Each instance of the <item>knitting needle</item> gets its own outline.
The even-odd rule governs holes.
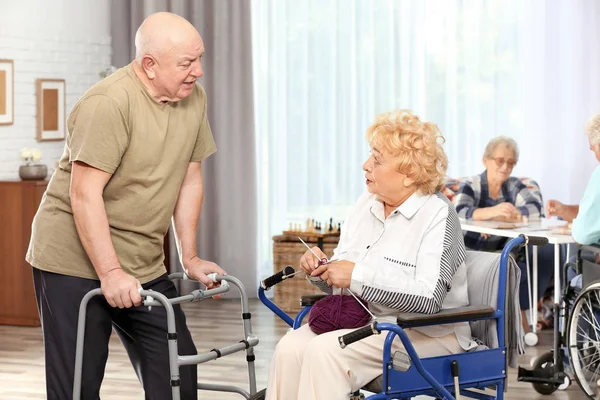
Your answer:
[[[303,270],[299,270],[293,273],[288,275],[284,275],[283,278],[284,279],[286,279],[294,276],[299,273],[304,272]]]
[[[319,261],[319,265],[324,265],[337,260],[332,260],[328,261],[326,257],[322,259],[302,240],[302,238],[298,236],[298,238],[304,245]],[[347,290],[354,298],[367,312],[373,319],[376,319],[376,316],[370,312],[370,311],[357,297],[348,287]],[[286,276],[288,277],[294,275],[301,271],[299,271],[291,275]]]
[[[373,319],[377,319],[377,317],[373,314],[370,311],[357,297],[349,288],[346,288],[346,289],[354,298],[367,312]]]
[[[319,265],[322,265],[328,262],[327,258],[325,257],[321,258],[304,242],[302,238],[298,236],[298,238],[304,245],[319,261]]]

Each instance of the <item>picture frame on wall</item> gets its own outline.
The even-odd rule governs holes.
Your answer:
[[[12,125],[14,121],[14,67],[13,60],[5,59],[0,59],[0,125]]]
[[[37,141],[56,141],[65,139],[66,127],[66,84],[64,79],[36,79],[36,86],[37,118]]]

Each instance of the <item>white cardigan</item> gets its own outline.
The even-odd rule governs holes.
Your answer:
[[[370,310],[382,321],[395,323],[395,316],[400,312],[435,313],[443,309],[468,305],[467,278],[464,260],[466,256],[464,242],[459,220],[453,206],[442,194],[424,195],[416,192],[385,219],[383,205],[373,194],[367,193],[361,196],[342,228],[340,240],[333,257],[355,262],[350,289],[368,303]],[[462,347],[467,350],[476,345],[472,342],[469,324],[465,322],[427,327],[414,328],[429,336],[440,337],[454,332]],[[311,279],[312,283],[328,293],[333,291],[324,282]],[[333,294],[341,294],[341,289],[334,287]]]

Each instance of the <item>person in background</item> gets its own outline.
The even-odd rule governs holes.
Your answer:
[[[578,244],[588,245],[600,242],[600,165],[596,167],[589,180],[579,205],[567,205],[562,203],[557,200],[549,200],[546,205],[548,217],[556,216],[570,223],[573,237]],[[596,114],[587,121],[584,130],[589,142],[589,149],[594,153],[596,160],[600,162],[600,114]]]
[[[570,257],[569,261],[575,263],[577,258],[577,244],[587,245],[600,243],[600,164],[594,170],[589,180],[579,205],[567,205],[553,199],[548,201],[546,205],[547,213],[549,217],[555,216],[568,222],[571,229],[572,238],[578,243],[570,246]],[[594,153],[596,160],[600,162],[600,114],[596,114],[588,120],[584,128],[589,144],[589,149]],[[583,259],[600,264],[600,257],[589,251],[582,251],[581,256]],[[576,276],[576,272],[573,268],[569,268],[568,275],[569,281]]]
[[[530,220],[541,219],[543,212],[543,205],[541,196],[531,191],[518,177],[510,176],[519,159],[519,151],[517,143],[511,138],[500,136],[492,139],[487,145],[483,155],[483,162],[485,169],[481,174],[465,179],[461,184],[454,198],[453,203],[460,218],[481,221],[521,222],[524,217]],[[546,245],[538,248],[538,294],[541,299],[553,275],[554,267],[554,245]],[[485,235],[474,232],[466,232],[464,238],[466,247],[470,249],[493,252],[501,250],[507,241],[505,237]],[[518,261],[521,271],[520,294],[519,298],[522,311],[523,327],[527,333],[529,327],[525,311],[530,309],[526,262],[520,257]],[[533,246],[528,246],[529,253],[532,254]],[[529,273],[533,276],[530,265]],[[540,299],[535,299],[535,303]]]

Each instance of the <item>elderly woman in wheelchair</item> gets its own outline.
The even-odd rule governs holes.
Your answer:
[[[333,296],[359,296],[379,322],[395,322],[398,312],[436,313],[444,308],[466,306],[468,302],[465,251],[459,220],[453,207],[441,193],[448,161],[441,145],[443,139],[436,125],[423,121],[408,111],[401,110],[379,116],[366,133],[372,153],[363,165],[367,193],[361,196],[344,224],[338,246],[330,262],[317,246],[300,257],[300,266],[314,284]],[[347,399],[349,394],[381,375],[384,335],[371,336],[342,349],[337,338],[352,331],[344,328],[320,334],[313,332],[310,323],[286,334],[278,344],[271,362],[266,399],[292,400],[297,399]],[[420,357],[428,357],[459,353],[475,347],[468,322],[404,330]],[[391,349],[402,350],[401,341],[395,340]]]

